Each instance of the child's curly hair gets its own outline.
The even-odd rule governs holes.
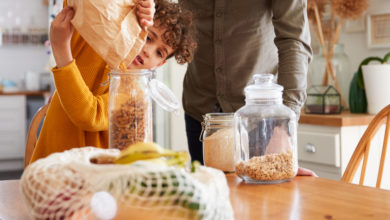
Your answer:
[[[168,0],[155,0],[156,7],[156,11],[154,17],[154,26],[160,28],[164,28],[167,30],[163,33],[162,37],[166,44],[173,48],[175,52],[170,56],[175,56],[176,61],[180,64],[184,64],[190,62],[193,58],[194,51],[196,47],[196,43],[194,39],[194,30],[192,20],[192,13],[188,10],[184,9],[181,4],[172,2]]]

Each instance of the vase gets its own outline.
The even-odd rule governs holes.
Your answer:
[[[386,106],[390,104],[390,89],[389,85],[390,77],[390,64],[376,64],[374,65],[366,65],[362,66],[363,76],[367,100],[367,112],[370,114],[376,114],[382,109]]]
[[[331,85],[335,87],[341,95],[342,101],[342,106],[344,110],[349,108],[348,104],[349,90],[350,83],[353,75],[350,70],[350,63],[348,55],[345,53],[343,44],[335,44],[333,50],[333,56],[331,60],[331,64],[335,74],[336,82],[328,73],[328,80],[324,82],[324,77],[326,69],[326,60],[323,54],[323,48],[320,48],[319,53],[314,55],[312,63],[310,65],[310,69],[311,79],[310,81],[311,85],[321,85],[326,86]],[[330,74],[329,65],[328,70]]]

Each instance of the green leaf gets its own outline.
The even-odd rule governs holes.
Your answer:
[[[196,172],[196,168],[202,164],[198,161],[196,160],[192,162],[191,167],[191,172],[194,173]]]
[[[367,65],[369,62],[374,61],[378,61],[382,63],[383,61],[383,59],[379,57],[369,57],[365,59],[360,63],[357,73],[358,74],[357,79],[358,86],[362,89],[364,89],[364,84],[362,72],[362,66]]]
[[[199,203],[191,202],[188,206],[189,209],[195,210],[199,210],[200,206],[200,204]]]
[[[355,72],[353,76],[352,80],[350,84],[349,101],[349,105],[351,113],[366,113],[367,109],[367,104],[365,91],[358,86],[357,81],[357,73]]]
[[[390,56],[390,52],[388,53],[384,56],[383,63],[385,64],[389,62]]]

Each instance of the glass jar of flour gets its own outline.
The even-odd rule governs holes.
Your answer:
[[[234,164],[235,159],[234,146],[233,118],[233,113],[209,113],[203,116],[204,120],[202,124],[202,130],[201,139],[203,143],[203,156],[205,165],[211,167],[221,170],[225,172],[234,172],[235,169]]]

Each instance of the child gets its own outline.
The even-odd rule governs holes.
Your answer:
[[[103,60],[82,38],[73,28],[70,21],[73,17],[73,9],[67,6],[56,17],[53,21],[50,30],[50,38],[54,56],[57,66],[52,69],[56,90],[51,101],[38,141],[33,153],[30,163],[55,152],[61,152],[75,147],[92,146],[103,148],[108,148],[108,86],[101,86],[106,80],[110,71]],[[137,6],[136,14],[141,25],[148,27],[148,36],[146,42],[141,51],[128,68],[133,69],[154,69],[164,64],[168,58],[174,56],[180,65],[191,61],[196,45],[191,35],[192,19],[189,11],[183,9],[176,3],[169,2],[165,0],[157,0],[155,8],[152,0],[141,0]]]

